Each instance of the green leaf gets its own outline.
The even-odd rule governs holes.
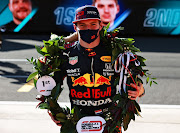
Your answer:
[[[43,40],[44,45],[47,45],[48,43],[48,41]]]
[[[124,131],[126,131],[130,122],[129,113],[126,113],[123,118],[123,125]]]
[[[74,114],[74,109],[75,108],[71,109],[71,113]]]
[[[44,46],[41,50],[41,52],[48,53],[46,46],[45,48]]]
[[[61,60],[60,60],[57,58],[56,57],[54,64],[53,65],[54,67],[52,68],[56,68],[60,66],[60,64]]]
[[[119,54],[119,52],[117,48],[114,48],[112,51],[112,61],[113,63],[115,59],[116,59]]]
[[[55,46],[59,46],[58,45],[59,40],[55,40],[54,43]],[[58,39],[58,38],[57,37],[57,39]]]
[[[56,117],[57,120],[63,123],[66,122],[66,119]]]
[[[139,49],[135,47],[130,47],[130,50],[137,52],[141,52],[140,49]]]
[[[28,62],[32,63],[31,62],[30,59],[26,58]]]
[[[120,52],[124,51],[123,50],[123,48],[120,43],[117,43],[118,46],[121,51]]]
[[[110,25],[110,21],[107,26],[104,27],[104,36],[106,36],[108,30]]]
[[[36,68],[37,64],[36,61],[39,59],[35,59],[35,62],[34,60],[33,64]]]
[[[31,59],[31,62],[33,62],[33,56]]]
[[[57,102],[57,100],[55,100],[51,97],[50,97],[47,99],[50,107],[50,111],[54,113],[52,114],[56,114],[60,112],[63,112],[63,108],[61,108]]]
[[[124,27],[121,27],[121,26],[113,30],[113,33],[119,32],[120,30],[124,30]]]
[[[60,69],[53,69],[53,72],[60,71]]]
[[[39,106],[40,109],[50,109],[49,104],[47,103],[41,103]]]
[[[73,124],[71,120],[67,120],[61,128],[61,131],[59,132],[64,133],[76,133],[76,128],[74,124]]]
[[[158,84],[156,81],[153,81],[153,83]]]
[[[56,86],[56,88],[55,86],[51,92],[51,96],[52,96],[54,100],[57,100],[58,97],[62,91],[62,87],[61,89],[60,84],[59,82]]]
[[[140,61],[141,61],[145,62],[146,60],[144,57],[137,55],[137,59]]]
[[[147,84],[149,81],[149,77],[147,77],[146,82]]]
[[[67,114],[70,114],[70,108],[66,106],[66,110]]]
[[[26,81],[27,82],[35,77],[38,73],[38,71],[37,71],[33,73],[29,75],[29,76]]]
[[[49,56],[50,57],[52,55],[48,54],[43,55],[45,56]]]
[[[39,60],[38,58],[37,63],[37,67],[40,68],[42,67],[42,65],[40,61]]]
[[[79,109],[76,105],[74,108],[74,112],[73,116],[75,121],[80,121],[78,120],[82,117]]]
[[[36,88],[36,85],[37,81],[34,77],[33,79],[35,88]]]
[[[59,46],[59,49],[65,50],[64,46]]]
[[[150,79],[156,80],[158,78],[152,78]]]
[[[150,88],[152,85],[152,81],[150,81]]]
[[[35,45],[36,50],[39,54],[43,55],[43,52],[42,52],[40,47]]]
[[[48,44],[53,45],[54,44],[54,40],[50,40],[46,43],[50,43]]]
[[[133,101],[135,106],[140,113],[141,111],[141,109],[139,104],[134,100],[135,101]]]

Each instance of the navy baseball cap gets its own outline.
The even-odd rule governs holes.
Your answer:
[[[73,22],[74,24],[78,22],[78,21],[91,19],[95,19],[100,20],[100,16],[98,11],[96,7],[94,6],[89,5],[85,5],[85,6],[80,7],[76,10],[75,14],[75,18]]]

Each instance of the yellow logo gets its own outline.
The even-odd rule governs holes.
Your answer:
[[[92,77],[93,82],[92,80],[91,82],[91,74],[85,73],[87,74],[83,74],[85,75],[78,77],[80,78],[75,79],[74,77],[71,77],[73,83],[72,86],[76,86],[78,85],[83,86],[83,85],[87,87],[97,87],[104,84],[109,85],[111,85],[110,80],[111,82],[111,76],[108,77],[110,78],[107,78],[97,73],[95,73],[95,80],[93,76]]]
[[[105,62],[111,62],[111,56],[102,56],[100,59]]]

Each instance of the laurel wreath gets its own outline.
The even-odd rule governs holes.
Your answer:
[[[152,83],[158,84],[157,83],[154,78],[150,78],[151,74],[148,73],[149,70],[142,68],[147,65],[145,65],[145,58],[136,54],[136,53],[141,51],[133,45],[135,39],[129,38],[119,38],[115,36],[122,30],[122,27],[116,28],[113,32],[108,32],[109,25],[105,26],[100,32],[101,40],[105,43],[107,48],[112,55],[112,65],[114,65],[116,60],[118,59],[118,55],[128,50],[132,52],[136,56],[138,61],[140,62],[140,66],[133,65],[133,60],[129,67],[131,77],[127,81],[128,84],[133,83],[132,78],[136,83],[140,82],[142,83],[144,82],[140,79],[145,76],[146,78],[146,84],[150,84],[151,87]],[[35,72],[29,75],[27,82],[30,80],[34,80],[34,84],[36,88],[37,79],[35,78],[37,74],[39,78],[46,75],[53,76],[54,72],[61,70],[58,67],[66,61],[61,58],[65,49],[66,45],[65,40],[64,42],[63,36],[58,36],[52,33],[51,39],[47,41],[43,41],[43,46],[35,46],[37,52],[44,57],[39,58],[35,58],[27,59],[31,65],[32,64],[34,66]],[[120,92],[122,93],[117,93],[113,98],[114,106],[110,107],[108,112],[104,113],[105,118],[106,122],[105,131],[103,132],[114,133],[114,131],[118,131],[122,125],[125,131],[126,131],[131,120],[135,120],[135,115],[140,116],[141,109],[138,103],[134,100],[130,100],[128,97],[128,93],[124,91]],[[53,89],[50,96],[37,95],[36,99],[42,101],[36,106],[42,109],[46,109],[51,112],[55,120],[60,121],[62,126],[61,129],[61,133],[76,133],[76,124],[84,115],[80,113],[79,109],[75,106],[71,111],[69,107],[63,108],[58,104],[58,99],[63,89],[59,82]],[[119,77],[117,77],[115,81],[114,86],[118,86]],[[133,88],[127,85],[126,90]]]

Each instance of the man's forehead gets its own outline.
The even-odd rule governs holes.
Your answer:
[[[9,0],[10,4],[11,3],[15,1],[27,1],[31,2],[31,0]]]
[[[112,3],[116,3],[115,0],[96,0],[96,2],[101,2],[101,3],[105,2]]]

